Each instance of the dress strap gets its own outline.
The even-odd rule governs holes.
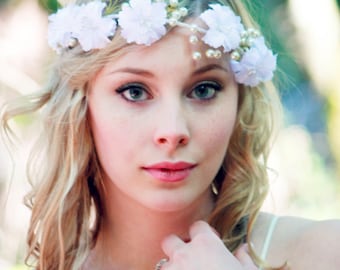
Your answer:
[[[279,218],[279,216],[275,215],[274,215],[269,226],[267,234],[263,245],[260,257],[263,260],[265,260],[267,256],[270,244],[272,239],[273,233]]]

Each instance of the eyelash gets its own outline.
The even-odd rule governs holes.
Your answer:
[[[224,88],[219,82],[213,81],[202,81],[194,85],[187,96],[190,98],[199,100],[200,101],[208,101],[215,98],[218,93]],[[128,83],[118,88],[116,91],[119,94],[126,100],[129,102],[137,103],[138,102],[143,102],[147,100],[152,98],[152,96],[143,84],[139,83]],[[195,90],[205,91],[208,89],[209,91],[207,97],[201,97],[197,96],[197,91],[195,94]],[[142,99],[134,99],[137,94],[137,98],[142,97]],[[140,93],[132,92],[132,90],[136,90]],[[138,94],[142,94],[139,97]],[[131,96],[134,95],[134,97]],[[203,93],[198,93],[201,94]]]
[[[143,93],[147,95],[147,98],[148,100],[151,96],[144,85],[140,83],[128,83],[118,88],[116,91],[119,94],[126,100],[130,102],[139,102],[147,100],[137,100],[129,99],[126,95],[126,93],[130,90],[137,89],[143,91]]]
[[[193,87],[191,91],[189,93],[189,97],[191,97],[193,98],[194,91],[197,90],[207,90],[208,87],[210,91],[211,90],[214,92],[209,91],[211,92],[208,94],[212,94],[207,96],[209,97],[200,98],[197,98],[198,100],[203,101],[208,101],[215,98],[219,91],[220,92],[223,88],[223,86],[219,83],[215,81],[201,81]]]

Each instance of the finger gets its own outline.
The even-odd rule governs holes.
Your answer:
[[[249,245],[245,244],[240,247],[240,248],[236,250],[235,255],[235,256],[239,261],[242,266],[246,269],[258,269],[255,265],[252,259],[249,254],[248,246]]]
[[[189,234],[191,238],[192,239],[196,237],[196,236],[200,234],[205,233],[211,234],[211,233],[215,234],[218,238],[220,238],[218,232],[207,223],[203,221],[197,221],[190,227]]]
[[[189,230],[189,234],[192,240],[194,238],[198,235],[204,233],[210,233],[211,231],[210,227],[206,222],[202,221],[196,221],[196,222],[192,224]]]
[[[180,248],[185,245],[185,242],[175,235],[170,235],[164,239],[162,243],[162,249],[163,251],[168,257],[172,257],[173,253]]]
[[[221,238],[221,235],[214,227],[210,226],[211,230],[216,234],[218,238]]]

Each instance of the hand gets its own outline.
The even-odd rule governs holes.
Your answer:
[[[171,235],[164,239],[162,246],[164,253],[168,256],[169,260],[162,266],[161,270],[243,270],[258,270],[247,251],[247,245],[243,246],[236,251],[234,255],[227,249],[219,237],[207,223],[199,220],[192,225],[189,232],[190,236],[190,241],[186,243],[176,235]]]

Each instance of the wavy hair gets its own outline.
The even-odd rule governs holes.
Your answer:
[[[20,114],[25,114],[40,110],[43,118],[43,128],[29,159],[27,174],[33,190],[26,196],[25,203],[31,208],[32,213],[28,235],[28,252],[26,263],[30,264],[32,259],[37,270],[71,270],[80,269],[89,251],[95,243],[100,226],[102,210],[100,195],[103,191],[100,166],[95,150],[88,119],[87,94],[91,80],[104,65],[130,50],[133,46],[128,44],[117,34],[108,47],[101,50],[85,53],[78,48],[66,52],[55,60],[49,80],[41,92],[6,104],[2,116],[2,126],[5,133],[10,132],[9,119]],[[239,99],[237,120],[223,164],[214,181],[219,193],[216,197],[215,207],[209,219],[210,224],[219,232],[227,247],[233,252],[251,232],[254,222],[268,190],[267,159],[272,135],[280,106],[278,95],[272,84],[262,84],[254,88],[239,86]],[[245,7],[239,0],[197,1],[183,0],[184,4],[190,8],[191,15],[198,14],[207,8],[209,4],[217,2],[229,6],[242,17],[244,25],[251,26],[251,20]],[[118,7],[125,1],[111,1]],[[262,263],[253,253],[255,261]],[[90,2],[83,0],[77,3]]]

